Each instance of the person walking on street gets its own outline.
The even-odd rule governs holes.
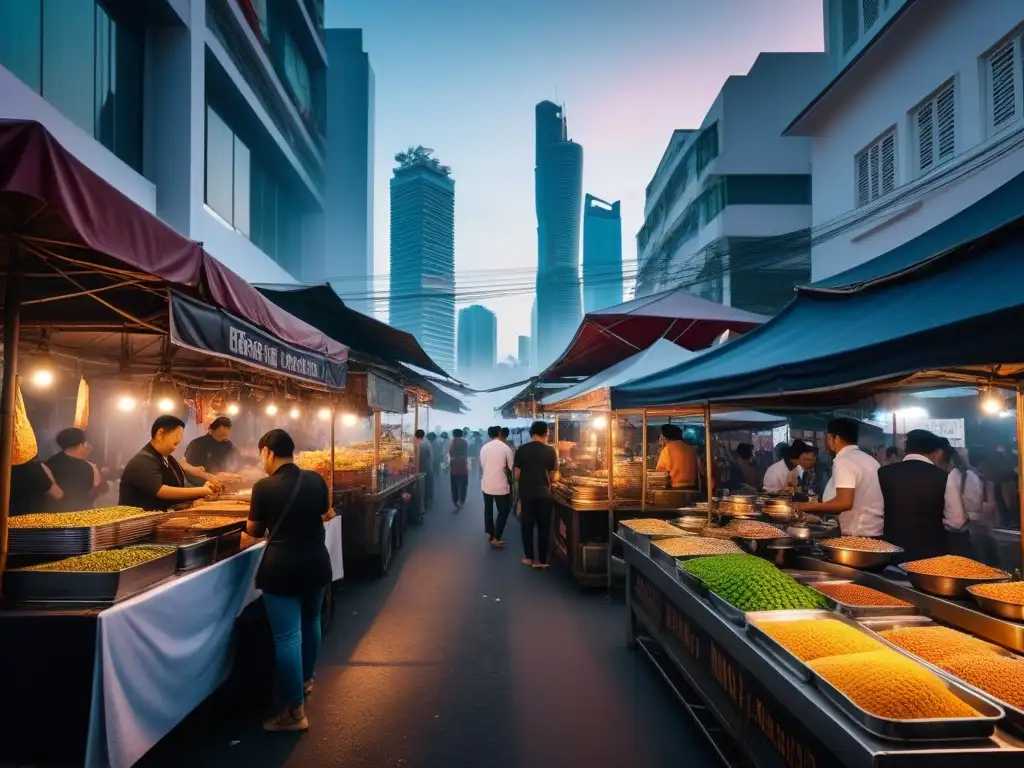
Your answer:
[[[326,544],[324,523],[334,516],[327,484],[317,473],[299,468],[293,461],[294,441],[285,430],[275,429],[265,434],[258,443],[261,464],[268,476],[254,484],[246,533],[255,538],[267,537],[265,549],[256,573],[255,586],[263,592],[263,602],[274,640],[276,671],[284,709],[263,722],[264,729],[271,732],[294,732],[307,730],[309,726],[304,705],[312,694],[314,673],[321,642],[320,616],[324,593],[332,579],[332,568]]]
[[[535,421],[530,429],[531,441],[518,449],[514,457],[514,467],[515,477],[518,482],[521,507],[521,528],[524,551],[522,562],[526,565],[542,569],[548,567],[547,558],[550,533],[552,508],[552,485],[558,475],[558,461],[556,451],[547,444],[548,424],[542,421]],[[534,549],[534,528],[537,532],[537,543]]]
[[[454,512],[459,512],[466,499],[469,475],[469,464],[468,457],[469,447],[467,442],[463,437],[463,430],[457,429],[452,432],[452,438],[449,449],[449,469],[452,500],[455,507]]]
[[[426,435],[426,439],[429,444],[431,452],[431,459],[430,470],[433,475],[438,474],[444,457],[440,454],[440,447],[436,433],[432,432]]]
[[[432,448],[429,442],[425,439],[426,435],[423,429],[417,429],[414,436],[415,449],[418,457],[417,472],[424,474],[424,512],[429,511],[432,506],[434,492],[433,461]]]
[[[502,537],[511,508],[511,489],[507,473],[513,469],[513,453],[501,438],[501,427],[493,426],[488,429],[489,441],[480,450],[481,486],[484,498],[485,516],[485,531],[488,539],[495,548],[505,547]],[[494,518],[494,508],[496,504],[498,509],[498,516],[496,525]]]

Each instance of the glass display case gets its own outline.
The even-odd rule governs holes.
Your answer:
[[[559,462],[559,480],[555,491],[566,501],[576,508],[607,508],[609,501],[609,480],[608,476],[609,454],[611,447],[609,429],[612,421],[606,413],[559,413],[555,418],[555,441]]]

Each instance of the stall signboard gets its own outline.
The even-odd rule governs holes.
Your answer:
[[[370,407],[382,411],[396,413],[404,413],[406,409],[405,391],[403,387],[389,380],[370,372],[367,377],[367,402]]]
[[[652,581],[634,569],[632,580],[632,603],[660,635],[660,639],[690,678],[710,699],[720,715],[726,718],[735,738],[758,755],[758,764],[792,768],[820,768],[838,763],[821,741],[804,725],[748,670],[735,659]]]
[[[236,361],[274,373],[319,384],[332,389],[344,389],[348,365],[331,360],[325,355],[284,342],[263,330],[225,311],[171,292],[170,311],[170,339],[175,344]]]

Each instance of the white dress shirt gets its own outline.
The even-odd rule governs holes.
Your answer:
[[[484,445],[480,450],[480,460],[482,475],[482,492],[487,495],[500,496],[509,495],[511,491],[506,470],[513,471],[514,463],[514,456],[511,448],[499,439],[495,438]]]
[[[960,471],[955,469],[947,475],[943,521],[947,530],[959,531],[967,522],[963,499],[960,488]],[[926,457],[918,454],[907,454],[902,461],[920,461],[934,465],[932,461]]]
[[[792,486],[798,485],[804,473],[803,468],[797,465],[791,471],[785,460],[781,460],[767,468],[763,482],[764,491],[771,493],[781,492]]]
[[[878,479],[879,462],[855,446],[846,446],[833,459],[832,475],[821,499],[826,503],[837,496],[837,488],[854,489],[853,507],[838,516],[842,534],[850,536],[882,536],[884,524],[884,502]]]
[[[969,523],[994,527],[998,521],[998,507],[995,497],[995,489],[994,484],[982,478],[980,474],[974,470],[970,469],[963,484],[962,498],[966,517]],[[956,471],[959,476],[959,470]]]

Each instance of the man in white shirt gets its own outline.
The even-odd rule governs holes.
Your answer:
[[[769,493],[778,493],[797,488],[801,483],[805,472],[813,468],[816,460],[816,448],[797,438],[789,448],[782,459],[769,467],[764,476],[763,485],[765,491]]]
[[[818,515],[827,514],[838,515],[842,535],[879,537],[883,534],[884,514],[884,502],[878,479],[879,462],[874,458],[858,448],[859,426],[857,421],[847,418],[837,418],[829,422],[826,429],[826,442],[828,449],[834,456],[831,477],[820,502],[802,503],[795,505],[799,510]]]
[[[501,428],[495,426],[488,429],[489,441],[480,450],[481,485],[484,498],[486,535],[492,546],[499,548],[504,546],[502,536],[511,508],[511,488],[508,477],[514,466],[514,454],[505,442],[501,440]],[[498,520],[494,520],[494,505],[498,507]]]

